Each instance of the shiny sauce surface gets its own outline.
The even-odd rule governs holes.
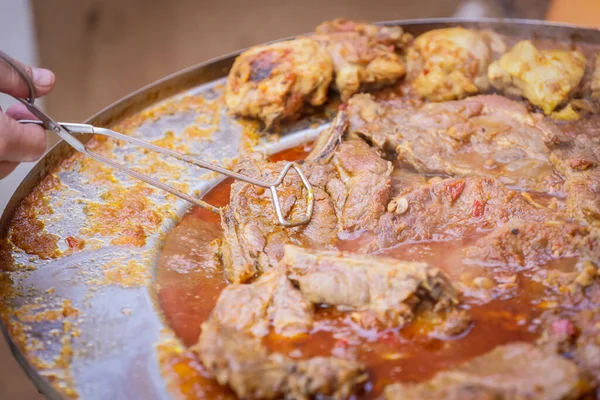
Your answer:
[[[368,366],[369,380],[355,398],[378,398],[387,384],[395,382],[416,382],[424,380],[441,371],[489,351],[499,345],[516,341],[534,341],[539,335],[539,313],[554,305],[535,275],[548,269],[572,270],[574,261],[567,259],[544,266],[513,268],[505,270],[464,262],[464,249],[486,232],[481,232],[461,241],[404,243],[378,253],[383,255],[409,261],[425,261],[444,270],[456,286],[464,292],[463,303],[473,317],[472,327],[458,337],[441,340],[427,334],[431,329],[426,319],[418,319],[401,329],[365,329],[353,322],[351,314],[331,307],[321,307],[316,310],[314,327],[311,334],[289,339],[272,333],[263,340],[269,349],[297,359],[331,355],[363,362]],[[222,235],[219,216],[203,209],[192,208],[170,234],[160,259],[157,274],[158,299],[167,323],[187,347],[197,342],[201,325],[208,317],[226,283],[222,269],[216,261],[201,258],[201,249]],[[202,383],[193,390],[185,390],[185,398],[212,398],[232,396],[231,392],[219,386],[189,354],[173,354],[166,359],[174,365],[186,364],[186,368],[181,367],[169,377],[178,385],[195,378]],[[204,199],[215,206],[228,204],[231,180],[226,180],[207,193]],[[272,156],[271,161],[287,160],[294,161],[305,157],[310,148],[298,147]],[[460,285],[487,276],[494,277],[496,287],[482,288]],[[423,179],[400,168],[392,180],[392,185],[403,185],[410,179]],[[338,249],[352,251],[361,237],[339,238]]]

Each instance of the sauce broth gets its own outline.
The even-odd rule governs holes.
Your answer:
[[[327,307],[317,308],[314,328],[310,334],[289,339],[272,333],[264,338],[265,345],[271,350],[299,359],[330,355],[362,361],[367,364],[370,378],[357,398],[376,398],[387,384],[398,381],[413,382],[425,380],[438,372],[485,353],[502,344],[517,341],[533,342],[538,336],[539,314],[548,303],[550,294],[535,278],[536,274],[546,268],[568,271],[573,269],[574,260],[561,260],[546,266],[534,266],[506,269],[474,264],[463,261],[463,251],[485,232],[480,232],[461,241],[406,243],[378,252],[382,255],[409,261],[424,261],[441,268],[464,294],[463,305],[473,317],[473,326],[459,337],[441,340],[427,335],[431,328],[425,320],[418,319],[402,329],[364,329],[354,322],[350,313]],[[222,270],[190,253],[189,248],[201,248],[222,234],[218,216],[204,209],[192,208],[170,234],[160,259],[157,274],[158,300],[167,323],[187,347],[193,345],[199,336],[201,323],[207,319],[215,305],[220,292],[227,284]],[[188,391],[188,398],[226,397],[232,395],[229,391],[217,385],[196,362],[194,368],[183,368],[181,375],[176,373],[170,378],[182,382],[190,380],[189,373],[197,374],[197,379],[202,381],[204,389]],[[215,206],[222,206],[228,203],[231,180],[226,180],[207,193],[204,199]],[[295,161],[305,158],[310,147],[298,147],[273,155],[272,161],[288,160]],[[402,176],[392,176],[394,188],[419,182],[425,183],[427,176],[407,173],[404,168]],[[338,244],[340,250],[352,251],[365,238],[365,234],[340,237]],[[189,365],[193,357],[188,354],[173,354],[169,362]],[[492,288],[481,288],[473,285],[474,278],[488,277],[494,284]],[[189,227],[212,233],[205,238],[189,234]],[[541,195],[540,202],[549,200]]]

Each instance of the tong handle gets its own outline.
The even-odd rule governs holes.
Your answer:
[[[311,185],[297,163],[287,162],[276,180],[272,182],[267,182],[232,171],[215,164],[203,161],[191,156],[161,147],[137,138],[130,136],[105,128],[96,127],[88,124],[66,123],[58,123],[62,130],[69,132],[68,137],[81,145],[82,152],[99,161],[107,164],[127,174],[168,192],[192,203],[217,213],[219,209],[201,200],[192,197],[181,191],[152,178],[132,170],[110,159],[104,157],[89,150],[70,133],[98,134],[127,142],[141,147],[221,174],[239,180],[268,189],[271,195],[271,199],[276,212],[278,222],[285,227],[293,227],[306,224],[311,220],[314,207],[314,192]],[[307,207],[305,217],[299,220],[287,220],[283,214],[277,188],[283,181],[293,167],[307,192]],[[44,121],[28,120],[23,120],[19,123],[30,123],[45,126]]]

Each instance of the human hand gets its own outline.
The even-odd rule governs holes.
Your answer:
[[[32,124],[19,124],[17,120],[28,119],[37,119],[20,103],[3,112],[0,108],[0,179],[4,178],[14,170],[20,162],[35,161],[43,155],[46,147],[46,133],[42,127]],[[0,60],[0,92],[25,99],[28,95],[27,85],[12,67]],[[38,96],[43,96],[51,91],[55,83],[55,76],[50,70],[32,67],[21,64],[33,80]]]

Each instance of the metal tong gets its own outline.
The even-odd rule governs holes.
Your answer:
[[[203,161],[191,156],[167,149],[133,137],[108,129],[87,124],[69,123],[58,123],[41,110],[35,105],[36,91],[33,81],[27,72],[12,58],[0,50],[0,57],[18,73],[28,87],[29,94],[26,99],[13,97],[23,104],[38,120],[21,120],[20,123],[30,123],[37,124],[55,133],[76,150],[87,155],[100,162],[108,165],[128,175],[194,204],[219,214],[219,208],[185,193],[156,179],[140,173],[124,165],[100,155],[86,148],[85,144],[76,138],[74,133],[83,134],[94,134],[101,135],[124,141],[131,144],[172,157],[177,159],[269,190],[279,223],[285,227],[293,227],[308,223],[312,217],[314,205],[314,193],[311,185],[297,163],[287,162],[276,180],[272,182],[267,182],[232,171],[215,164]],[[292,168],[296,171],[307,191],[307,206],[306,215],[301,220],[289,221],[283,215],[277,189]]]

